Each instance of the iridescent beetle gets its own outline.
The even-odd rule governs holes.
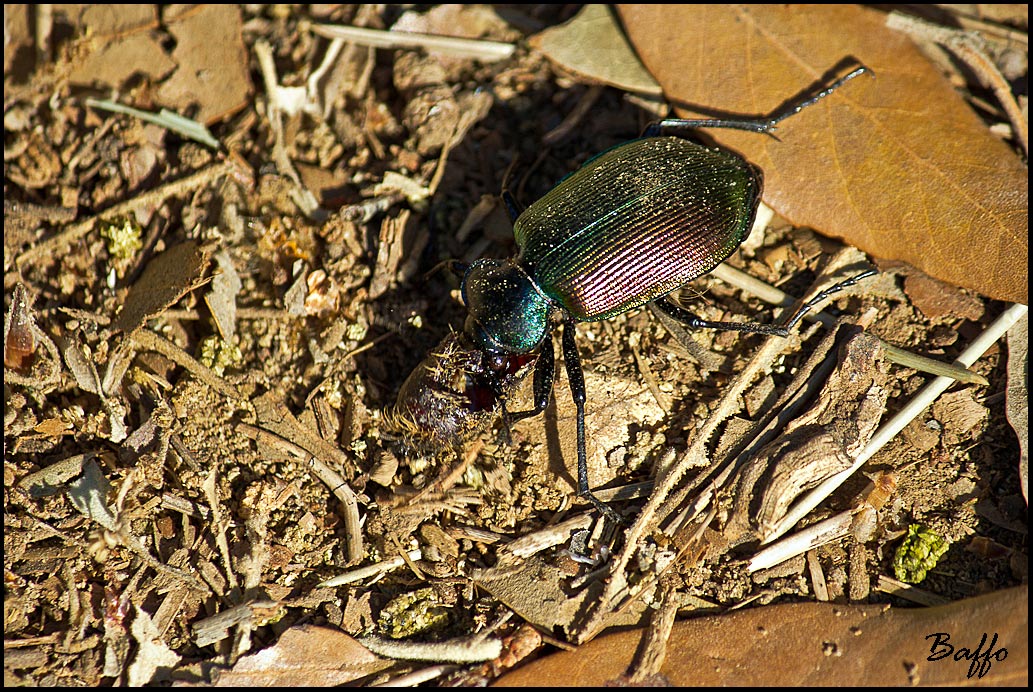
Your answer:
[[[678,135],[689,128],[717,126],[770,134],[778,123],[827,96],[848,81],[868,71],[863,65],[811,97],[794,103],[765,119],[667,119],[650,125],[641,138],[614,147],[593,158],[522,212],[507,191],[502,194],[513,218],[517,255],[509,260],[481,259],[468,265],[451,261],[450,268],[462,278],[462,297],[468,310],[463,335],[450,335],[411,375],[400,391],[393,419],[415,439],[454,447],[502,412],[510,422],[542,413],[548,407],[555,371],[555,356],[550,335],[552,321],[563,321],[562,347],[569,384],[577,412],[578,493],[611,518],[618,515],[589,489],[584,425],[586,394],[582,369],[575,341],[575,323],[605,320],[650,302],[689,328],[708,328],[785,336],[807,311],[828,295],[874,273],[870,270],[836,285],[812,299],[781,325],[706,321],[669,301],[668,294],[719,265],[743,243],[752,228],[761,196],[762,171],[732,151],[702,146]],[[534,355],[534,408],[520,412],[506,412],[505,399],[525,375]]]

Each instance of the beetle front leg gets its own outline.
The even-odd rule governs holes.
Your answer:
[[[588,479],[585,426],[585,413],[586,391],[584,377],[575,339],[575,323],[571,318],[564,323],[563,336],[563,351],[567,375],[572,395],[577,411],[576,419],[577,433],[578,479],[578,496],[588,500],[606,516],[617,523],[621,523],[621,519],[614,510],[600,500],[591,492]]]
[[[501,197],[510,217],[511,222],[515,222],[523,211],[523,207],[518,203],[513,195],[508,188],[502,190]]]
[[[465,276],[470,264],[453,259],[438,262],[427,274],[427,278],[442,269],[447,269],[460,280]]]
[[[555,372],[555,356],[551,337],[547,335],[542,345],[535,368],[533,384],[534,400],[534,408],[526,411],[510,413],[508,417],[510,422],[514,422],[541,414],[548,406],[552,390]]]

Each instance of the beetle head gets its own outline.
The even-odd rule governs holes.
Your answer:
[[[469,313],[463,330],[476,347],[492,352],[514,354],[528,353],[541,343],[547,332],[550,301],[538,288],[524,269],[512,261],[483,259],[475,262],[468,268],[462,283],[462,294]]]

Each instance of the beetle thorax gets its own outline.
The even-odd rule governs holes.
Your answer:
[[[550,302],[521,265],[509,260],[482,260],[473,263],[467,271],[462,284],[463,299],[468,309],[465,332],[475,345],[489,351],[517,354],[530,352],[541,343],[547,332]]]

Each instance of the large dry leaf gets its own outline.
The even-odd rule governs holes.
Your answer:
[[[877,257],[904,260],[941,279],[1002,300],[1028,303],[1028,172],[1013,151],[993,135],[907,37],[885,28],[882,13],[857,6],[713,5],[621,5],[619,14],[637,51],[673,103],[691,106],[678,112],[695,117],[729,113],[765,115],[798,93],[826,79],[834,67],[840,75],[849,56],[872,68],[877,77],[856,79],[821,103],[780,124],[775,138],[733,130],[708,130],[717,142],[739,151],[762,168],[765,176],[765,201],[790,221],[845,240]]]
[[[794,603],[751,609],[675,623],[661,672],[673,686],[899,686],[1026,685],[1028,674],[1028,586],[1024,586],[932,608],[889,608],[879,605],[844,605],[820,603]],[[613,683],[626,672],[642,636],[642,630],[630,630],[599,638],[573,651],[565,651],[539,660],[499,679],[494,686],[602,686]],[[950,639],[932,637],[941,632]]]
[[[221,672],[216,683],[217,687],[307,687],[343,685],[369,676],[391,665],[391,660],[378,657],[346,633],[332,628],[312,625],[299,625],[286,630],[272,646],[243,657],[229,670]]]

